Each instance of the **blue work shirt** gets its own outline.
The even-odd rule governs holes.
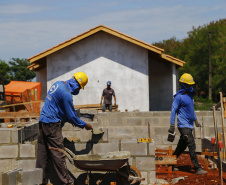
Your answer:
[[[194,105],[193,96],[192,94],[187,94],[185,89],[180,89],[174,96],[174,100],[172,106],[170,122],[171,124],[175,124],[175,118],[177,113],[177,125],[179,128],[183,128],[185,127],[193,129],[194,127],[194,121],[197,120],[194,109]]]
[[[86,126],[86,122],[85,122],[78,117],[76,112],[74,108],[72,96],[72,91],[80,86],[76,80],[72,79],[69,80],[65,82],[61,81],[59,81],[55,82],[51,87],[46,97],[44,106],[41,112],[40,118],[39,121],[46,123],[56,123],[61,121],[63,127],[65,122],[68,122],[72,124],[81,128],[83,128]],[[76,94],[80,93],[79,92],[78,90]]]

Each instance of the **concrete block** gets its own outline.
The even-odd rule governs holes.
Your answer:
[[[150,171],[152,172],[147,172],[149,173],[148,176],[149,177],[148,182],[152,184],[153,183],[155,182],[156,178],[156,171]]]
[[[145,170],[146,171],[155,171],[155,157],[136,157],[136,167],[141,171]]]
[[[31,157],[35,157],[35,145],[31,144],[21,144],[19,145],[20,149],[20,157],[23,158]]]
[[[153,116],[156,117],[170,117],[171,115],[171,111],[154,111]]]
[[[12,170],[12,161],[14,160],[8,159],[3,159],[5,160],[0,160],[0,173],[1,173]]]
[[[109,126],[124,126],[125,124],[124,118],[122,117],[118,117],[114,118],[108,119],[107,124]]]
[[[203,131],[203,127],[198,127],[194,126],[194,137],[197,138],[201,138],[202,136]]]
[[[4,145],[0,146],[0,157],[1,159],[5,158],[3,159],[12,158],[17,158],[18,156],[18,145]]]
[[[117,151],[119,151],[119,144],[118,142],[116,143],[99,143],[98,145],[94,145],[93,150],[93,152],[94,154],[105,153]]]
[[[14,129],[11,131],[12,137],[11,135],[12,139],[12,143],[19,143],[20,142],[19,138],[18,129]],[[22,142],[22,139],[21,140]]]
[[[16,163],[12,164],[16,167],[14,168],[22,168],[23,170],[27,170],[34,169],[36,165],[36,159],[26,159],[22,160],[17,160]]]
[[[136,118],[132,117],[127,118],[125,120],[125,124],[129,126],[145,126],[142,121],[142,118],[140,117],[134,117]],[[148,125],[147,126],[148,128]]]
[[[151,127],[155,127],[159,125],[160,121],[158,117],[147,117],[149,118],[144,118],[144,124],[147,125],[148,125],[149,122],[150,126]]]
[[[163,144],[162,141],[162,136],[160,135],[156,135],[152,136],[151,134],[151,137],[153,141],[155,144],[156,145]]]
[[[160,117],[159,120],[159,127],[160,125],[169,127],[170,123],[169,125],[170,121],[170,117]]]
[[[10,143],[11,131],[9,129],[5,128],[1,128],[0,131],[0,143]]]
[[[17,183],[17,173],[22,171],[22,169],[13,169],[15,170],[8,171],[2,174],[2,184],[5,185],[16,185]]]
[[[197,145],[196,143],[196,152],[205,152],[203,151],[202,150],[202,145]]]
[[[154,113],[155,112],[150,112],[152,111],[148,112],[135,112],[133,113],[134,117],[153,117]]]
[[[143,180],[142,183],[143,184],[148,184],[148,172],[141,172],[141,177],[145,178],[144,182]]]
[[[105,117],[98,117],[98,122],[99,126],[106,127],[107,125],[108,119]]]
[[[196,117],[199,118],[197,117],[209,116],[213,115],[213,113],[212,111],[195,111]],[[211,112],[212,114],[210,114]]]
[[[42,169],[38,168],[34,168],[36,169],[25,170],[21,172],[18,172],[18,183],[20,183],[24,185],[30,185],[41,184],[42,182],[42,177],[43,173]]]
[[[203,128],[204,130],[204,137],[211,137],[209,138],[214,137],[215,137],[215,132],[213,127],[205,127]],[[219,133],[221,133],[221,129],[219,127],[218,129]]]
[[[214,123],[213,116],[204,116],[203,119],[203,125],[204,127],[208,125],[213,125],[214,127]],[[218,121],[218,123],[219,123],[219,122]]]
[[[155,134],[156,135],[168,135],[168,132],[169,126],[167,127],[156,127],[154,128]],[[176,128],[175,130],[177,130]]]
[[[138,127],[134,127],[134,134],[135,138],[149,138],[148,127],[149,126],[136,126]],[[151,133],[150,136],[151,138]]]
[[[136,155],[147,155],[147,143],[121,143],[121,150],[124,151],[130,151],[133,156]]]
[[[155,143],[150,143],[148,144],[149,150],[149,151],[148,155],[155,156]]]

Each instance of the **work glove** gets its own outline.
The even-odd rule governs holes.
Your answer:
[[[170,128],[169,128],[168,132],[173,134],[175,131],[175,125],[174,124],[170,124]]]
[[[196,127],[201,127],[201,125],[198,121],[198,120],[193,121],[195,122]]]
[[[116,103],[114,103],[114,106],[116,106]]]

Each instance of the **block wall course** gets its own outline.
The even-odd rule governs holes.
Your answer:
[[[133,117],[129,117],[125,119],[125,125],[132,126],[145,126],[145,124],[143,123],[141,118]]]
[[[154,142],[152,143],[148,143],[149,151],[148,155],[155,156],[155,143]]]
[[[94,145],[93,149],[93,153],[96,154],[101,153],[105,153],[119,151],[119,144],[118,142],[116,143],[99,143],[96,145]]]
[[[12,170],[12,164],[13,160],[11,159],[0,159],[0,173],[1,173]]]
[[[4,145],[0,146],[0,157],[1,159],[5,158],[3,159],[12,158],[17,158],[18,156],[18,145]]]
[[[136,155],[147,155],[147,143],[121,143],[121,150],[124,151],[130,151],[133,156]]]
[[[136,167],[141,171],[155,171],[155,157],[136,157]]]
[[[33,144],[21,144],[19,145],[20,151],[20,157],[23,158],[35,157],[35,151],[36,153],[35,149],[35,145]]]
[[[1,128],[0,131],[0,143],[10,143],[10,139],[11,131],[9,129],[5,128]]]
[[[18,172],[18,184],[20,183],[24,185],[40,184],[42,183],[42,173],[43,175],[42,169],[38,168],[34,168],[36,169],[26,170],[21,171],[23,172]]]

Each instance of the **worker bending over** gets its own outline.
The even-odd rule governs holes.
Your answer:
[[[58,81],[51,86],[46,97],[44,106],[41,112],[39,123],[38,147],[37,154],[36,168],[43,168],[43,184],[47,184],[46,174],[46,170],[48,158],[51,157],[56,171],[60,180],[62,185],[74,185],[74,180],[70,176],[66,166],[65,155],[58,151],[48,149],[51,147],[65,150],[64,149],[62,132],[62,128],[66,122],[68,122],[75,126],[88,130],[93,129],[91,125],[85,122],[78,117],[74,108],[73,102],[72,95],[78,95],[81,87],[83,90],[88,81],[88,78],[86,74],[82,72],[78,72],[73,75],[72,79],[65,81]]]
[[[175,121],[176,113],[178,118],[177,121],[177,126],[179,131],[181,135],[177,146],[175,151],[172,155],[177,155],[177,159],[180,155],[187,147],[188,145],[191,160],[194,165],[196,175],[197,174],[202,175],[207,174],[207,171],[204,171],[201,167],[199,163],[195,152],[196,148],[195,140],[194,139],[192,132],[194,128],[194,122],[193,124],[194,120],[195,122],[196,127],[201,127],[200,123],[198,122],[195,114],[193,97],[195,93],[194,89],[193,89],[192,85],[196,84],[195,83],[192,76],[188,73],[184,73],[179,80],[181,84],[181,88],[174,96],[174,100],[172,106],[170,122],[170,127],[168,131],[171,133],[175,133]],[[173,170],[176,171],[177,169]]]

